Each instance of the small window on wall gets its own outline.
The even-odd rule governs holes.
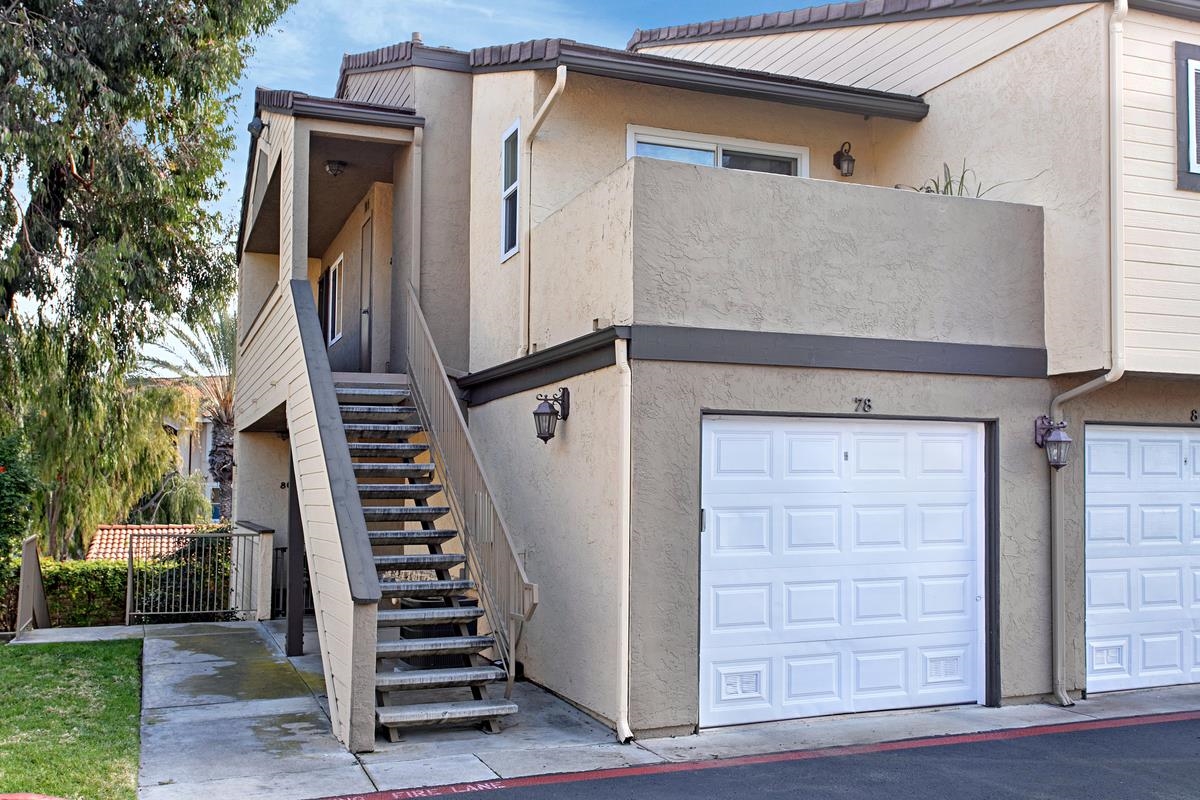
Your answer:
[[[519,250],[518,234],[519,160],[519,122],[508,129],[502,138],[501,189],[501,261],[506,260]]]
[[[1176,106],[1178,150],[1178,189],[1200,192],[1200,45],[1176,42],[1176,84],[1177,102]]]
[[[321,326],[327,346],[331,346],[341,338],[343,318],[342,314],[343,288],[343,257],[339,256],[337,260],[323,272],[318,282],[318,294],[317,303]]]
[[[627,154],[630,158],[639,156],[699,165],[804,177],[808,176],[808,148],[800,147],[650,128],[629,126]]]

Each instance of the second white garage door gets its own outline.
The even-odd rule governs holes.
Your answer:
[[[1193,429],[1088,425],[1086,429],[1086,613],[1087,689],[1092,692],[1200,682],[1200,431]]]
[[[921,421],[883,421],[713,416],[704,418],[702,493],[706,524],[702,535],[700,621],[700,724],[714,726],[848,712],[983,701],[983,471],[982,424]]]

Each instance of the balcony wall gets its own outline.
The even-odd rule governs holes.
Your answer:
[[[546,219],[534,232],[533,337],[540,349],[587,333],[595,324],[646,324],[1044,348],[1045,344],[1043,306],[1043,220],[1041,208],[984,200],[930,195],[909,191],[707,168],[635,158]]]

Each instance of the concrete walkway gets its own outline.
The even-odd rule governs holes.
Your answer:
[[[1098,695],[1067,709],[1041,704],[989,708],[970,706],[841,716],[715,729],[691,736],[642,740],[626,747],[613,743],[611,730],[532,684],[518,683],[514,697],[521,710],[497,736],[470,729],[414,731],[398,744],[379,738],[375,753],[348,754],[331,734],[315,632],[309,629],[304,657],[285,658],[281,623],[246,622],[34,631],[21,637],[22,643],[144,637],[142,739],[139,797],[145,800],[192,800],[234,797],[244,800],[299,800],[527,776],[734,757],[1152,714],[1200,710],[1200,685]]]

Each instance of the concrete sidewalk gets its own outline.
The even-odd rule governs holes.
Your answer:
[[[332,736],[314,630],[306,636],[306,655],[288,660],[282,652],[282,624],[246,622],[35,631],[21,637],[23,642],[72,641],[144,637],[142,734],[139,797],[145,800],[195,800],[234,796],[242,800],[296,800],[554,773],[576,772],[670,762],[695,761],[1068,723],[1087,720],[1200,710],[1200,685],[1098,695],[1067,709],[1041,704],[990,708],[971,706],[851,715],[713,729],[693,736],[644,740],[624,747],[613,742],[611,730],[533,684],[517,683],[514,698],[521,709],[498,736],[468,728],[414,731],[398,744],[378,738],[376,752],[350,755]]]

